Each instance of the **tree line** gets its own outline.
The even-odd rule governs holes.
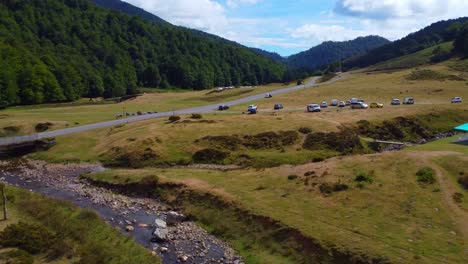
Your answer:
[[[197,34],[191,30],[166,24],[159,24],[138,17],[99,7],[87,0],[1,0],[0,5],[0,106],[67,101],[72,101],[82,97],[115,97],[138,92],[138,87],[165,88],[176,87],[190,89],[203,89],[220,86],[255,85],[291,80],[286,66],[257,54],[249,49],[233,42],[223,42]]]

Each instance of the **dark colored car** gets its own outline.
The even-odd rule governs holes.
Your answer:
[[[228,110],[229,108],[229,106],[225,105],[220,105],[218,108],[219,112],[220,111]]]
[[[275,104],[274,106],[274,110],[280,110],[284,108],[282,104]]]

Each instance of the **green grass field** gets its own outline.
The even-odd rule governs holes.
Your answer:
[[[44,123],[49,122],[54,124],[50,129],[56,129],[76,126],[103,121],[115,119],[117,115],[127,112],[134,113],[140,111],[144,112],[153,111],[163,112],[216,103],[248,96],[275,90],[295,85],[295,83],[291,83],[287,85],[279,84],[275,84],[260,86],[253,88],[241,88],[229,90],[218,93],[214,90],[165,92],[146,93],[141,97],[121,103],[101,103],[103,102],[90,103],[87,99],[83,99],[78,102],[52,105],[24,106],[12,107],[5,110],[0,110],[0,136],[3,128],[13,126],[20,128],[19,134],[25,134],[34,133],[34,126],[39,123]]]

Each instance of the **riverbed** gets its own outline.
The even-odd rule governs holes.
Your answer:
[[[0,160],[0,178],[4,178],[6,183],[15,186],[56,199],[69,201],[81,208],[91,209],[97,212],[106,222],[132,238],[147,249],[160,256],[164,264],[183,263],[192,263],[196,264],[209,263],[226,263],[241,264],[242,260],[229,245],[211,235],[191,221],[184,221],[168,227],[169,232],[166,241],[157,243],[151,241],[154,228],[154,222],[156,218],[160,218],[173,208],[154,198],[132,197],[118,194],[104,188],[94,186],[86,181],[79,178],[80,175],[105,170],[100,164],[49,164],[45,162],[26,159],[14,159],[12,160]]]

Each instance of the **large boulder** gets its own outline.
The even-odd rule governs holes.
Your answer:
[[[157,241],[155,242],[161,241],[165,241],[167,238],[168,234],[168,230],[165,228],[156,228],[154,232],[153,233],[153,237],[152,241]]]
[[[166,221],[163,220],[158,218],[158,219],[155,220],[155,227],[158,228],[167,228],[167,225]]]
[[[186,220],[186,216],[184,216],[184,215],[174,211],[168,211],[166,215],[166,223],[169,225],[175,225],[182,222]]]

